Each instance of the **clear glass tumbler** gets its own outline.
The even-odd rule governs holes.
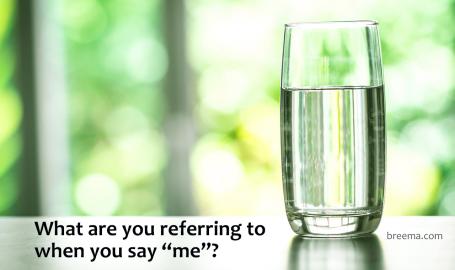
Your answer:
[[[339,21],[335,22],[294,23],[285,25],[281,86],[281,127],[282,171],[286,212],[291,228],[299,235],[314,237],[350,237],[372,232],[377,228],[382,214],[385,171],[385,113],[383,79],[380,45],[377,21]]]

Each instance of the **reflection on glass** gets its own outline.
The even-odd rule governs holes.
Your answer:
[[[288,263],[288,270],[307,269],[336,269],[340,270],[347,269],[353,270],[358,269],[368,269],[373,270],[384,269],[383,254],[382,248],[379,240],[376,235],[369,235],[365,237],[355,238],[337,238],[333,239],[303,238],[296,236],[293,238],[290,249]]]

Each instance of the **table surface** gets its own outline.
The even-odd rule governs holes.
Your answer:
[[[80,218],[0,218],[0,269],[66,269],[223,269],[455,269],[455,217],[384,217],[377,231],[370,236],[350,239],[315,239],[301,238],[294,235],[284,217],[112,217]],[[187,224],[214,224],[215,220],[220,224],[242,224],[242,239],[233,242],[229,236],[161,236],[157,234],[150,236],[134,236],[122,241],[121,225],[160,226],[164,224],[180,224],[184,218]],[[87,231],[81,236],[64,236],[50,237],[37,235],[34,221],[55,221],[61,224],[75,224],[79,221],[85,229],[92,224],[112,224],[119,228],[117,236],[87,236]],[[147,258],[129,258],[123,253],[123,258],[100,258],[90,263],[89,247],[122,247],[124,252],[132,247],[158,247],[153,260],[148,263]],[[86,253],[84,258],[37,258],[34,247],[46,247],[52,244],[62,247],[84,247]],[[175,246],[201,247],[202,242],[217,243],[219,248],[215,252],[211,249],[200,251],[200,258],[173,258],[170,251],[161,250],[163,243],[170,243]],[[247,222],[264,225],[266,229],[264,236],[249,236],[246,232]],[[390,239],[392,234],[407,234],[407,238],[427,237],[431,234],[440,234],[443,239]]]

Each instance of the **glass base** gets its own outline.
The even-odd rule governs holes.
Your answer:
[[[296,212],[288,212],[287,214],[289,223],[293,231],[299,235],[305,237],[327,238],[346,237],[356,237],[371,233],[378,227],[382,214],[382,210],[378,210],[373,212],[352,213],[340,215],[333,215]]]

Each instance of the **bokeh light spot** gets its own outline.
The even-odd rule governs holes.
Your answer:
[[[18,96],[15,91],[7,90],[0,89],[0,144],[4,141],[14,133],[17,129],[21,119],[22,113],[21,108],[21,104]]]
[[[200,90],[200,96],[202,103],[202,105],[212,110],[224,113],[234,113],[252,97],[248,96],[252,94],[250,83],[250,79],[246,76],[244,72],[233,70],[216,70],[210,69],[202,74],[199,90]]]
[[[2,0],[0,3],[0,42],[2,37],[5,37],[5,34],[8,29],[11,25],[10,26],[10,21],[13,13],[14,5],[15,1],[11,0]]]
[[[196,180],[205,189],[213,196],[229,192],[237,187],[244,177],[244,170],[241,162],[232,148],[230,148],[228,144],[223,144],[222,141],[217,141],[209,137],[200,141],[196,147],[192,159],[192,167]]]
[[[241,118],[239,131],[239,137],[251,148],[251,152],[257,159],[276,164],[278,166],[280,163],[280,129],[279,125],[280,121],[279,109],[278,104],[265,102],[249,108],[241,113]]]
[[[103,216],[115,214],[121,200],[121,195],[119,187],[115,181],[106,175],[100,174],[93,174],[82,178],[76,183],[75,192],[75,199],[77,205],[82,212],[88,215],[99,215]]]
[[[149,129],[149,124],[148,120],[143,112],[132,106],[120,106],[111,112],[108,117],[105,123],[105,129],[109,137],[114,137],[137,132],[141,132]]]
[[[162,44],[153,38],[142,38],[131,43],[126,53],[126,70],[132,79],[143,82],[155,82],[161,80],[167,72],[168,62],[166,51]]]
[[[387,174],[385,193],[385,213],[391,215],[416,215],[425,211],[434,204],[440,181],[440,174],[437,168],[426,156],[403,145],[393,145],[393,147],[388,147]]]

